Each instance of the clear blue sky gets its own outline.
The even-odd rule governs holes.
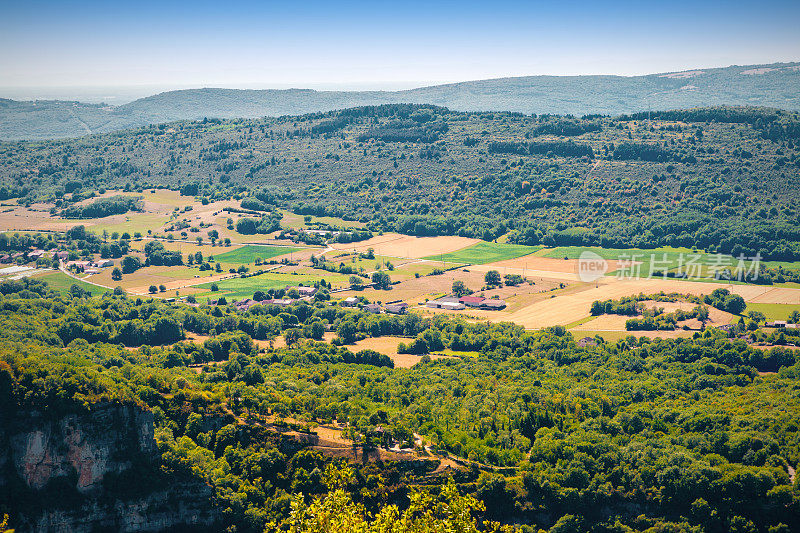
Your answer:
[[[42,1],[0,0],[0,86],[118,86],[122,85],[264,87],[308,86],[315,87],[394,87],[496,77],[541,74],[639,74],[715,66],[800,60],[800,1],[718,2],[677,0],[672,2],[516,1],[409,2],[223,1]]]

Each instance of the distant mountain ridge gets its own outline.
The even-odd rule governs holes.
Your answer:
[[[102,133],[179,120],[195,120],[203,118],[250,118],[264,116],[297,115],[359,106],[392,103],[434,104],[462,111],[505,111],[542,114],[606,114],[613,115],[649,110],[662,110],[727,104],[763,106],[800,111],[800,62],[725,67],[627,77],[604,75],[569,76],[530,76],[472,81],[397,91],[318,91],[309,89],[255,90],[211,88],[170,91],[139,99],[120,106],[51,100],[39,101],[18,101],[0,98],[0,140],[49,139],[76,137],[94,133]]]

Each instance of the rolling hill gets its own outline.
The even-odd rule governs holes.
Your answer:
[[[651,109],[660,110],[727,104],[764,106],[800,111],[800,63],[782,63],[766,65],[735,66],[639,76],[529,76],[464,82],[399,91],[319,91],[304,89],[272,90],[247,90],[212,88],[168,91],[118,106],[62,101],[17,101],[0,98],[0,140],[68,138],[179,120],[196,120],[204,117],[229,118],[294,115],[386,103],[417,103],[434,104],[461,111],[513,111],[528,114],[605,114],[614,115]]]

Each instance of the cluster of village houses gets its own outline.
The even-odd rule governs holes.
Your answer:
[[[318,291],[317,287],[307,286],[300,286],[298,287],[286,287],[286,291],[296,290],[300,297],[295,299],[291,298],[267,299],[259,301],[249,298],[232,303],[240,311],[245,311],[255,305],[276,305],[280,307],[288,307],[301,300],[310,300]],[[208,300],[208,305],[216,305],[219,300]]]
[[[114,266],[114,262],[110,259],[99,259],[95,261],[81,260],[67,261],[69,255],[68,251],[47,251],[35,249],[27,252],[17,252],[13,254],[0,254],[0,263],[6,263],[17,262],[20,257],[28,261],[34,261],[44,257],[52,257],[62,262],[65,266],[86,274],[98,274],[100,269]],[[425,302],[426,307],[448,310],[462,310],[468,308],[473,308],[487,310],[500,310],[506,308],[506,302],[498,299],[488,299],[481,296],[445,296]],[[297,291],[299,298],[283,298],[258,301],[248,298],[234,303],[238,310],[244,311],[257,304],[266,305],[270,304],[284,307],[288,307],[301,300],[311,300],[319,289],[309,286],[287,287],[287,292],[293,289]],[[375,314],[385,313],[400,315],[407,313],[410,304],[400,301],[393,301],[385,304],[371,303],[361,306],[364,311]],[[348,297],[338,303],[346,307],[355,307],[360,305],[361,299],[354,297]],[[213,305],[217,304],[217,300],[208,300],[209,304]]]
[[[100,259],[96,261],[88,261],[82,260],[70,261],[66,263],[66,267],[69,268],[74,267],[80,272],[87,274],[96,274],[100,272],[99,268],[105,268],[113,266],[114,262],[109,259]]]
[[[105,268],[113,266],[114,262],[110,259],[99,259],[95,261],[80,260],[72,261],[67,261],[69,255],[69,251],[47,251],[39,249],[32,249],[34,250],[17,252],[10,254],[0,254],[0,264],[17,263],[21,257],[25,262],[37,261],[43,258],[54,258],[65,264],[68,268],[72,267],[83,273],[90,274],[95,274],[100,272],[99,268]]]
[[[51,257],[54,253],[38,249],[34,249],[29,251],[22,251],[9,254],[4,253],[0,255],[0,263],[4,264],[11,263],[16,263],[21,257],[26,261],[36,261],[43,257]]]
[[[448,296],[429,301],[425,305],[430,308],[437,308],[451,310],[462,310],[468,307],[473,308],[487,310],[501,310],[505,308],[507,304],[504,300],[490,298],[488,299],[481,296],[463,296],[459,297],[453,296]]]
[[[486,310],[500,310],[506,307],[506,302],[498,299],[488,299],[478,296],[465,296],[459,297],[447,296],[426,302],[426,307],[450,310],[462,310],[468,307]],[[310,300],[317,293],[317,288],[300,286],[301,287],[286,287],[287,292],[295,289],[301,297],[294,299],[290,298],[272,299],[257,301],[249,298],[233,303],[239,311],[244,311],[257,304],[266,305],[272,304],[282,307],[288,307],[301,300]],[[368,313],[377,314],[383,313],[399,315],[406,314],[410,305],[399,300],[386,303],[382,305],[378,303],[371,303],[365,304],[361,308]],[[338,302],[343,307],[358,307],[361,300],[355,297],[349,297]],[[208,304],[215,305],[217,301],[209,300]]]
[[[800,329],[800,324],[795,324],[789,323],[786,321],[777,320],[765,323],[765,327],[774,328],[799,329]]]

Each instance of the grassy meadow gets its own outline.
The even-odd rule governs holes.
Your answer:
[[[257,259],[268,260],[272,258],[297,252],[305,248],[286,246],[272,246],[246,245],[236,249],[213,256],[215,260],[220,263],[243,264],[253,264]]]
[[[112,289],[105,289],[80,280],[77,280],[59,271],[33,276],[39,280],[46,281],[49,287],[57,291],[63,295],[67,295],[72,285],[77,285],[83,289],[95,295],[100,295]]]
[[[429,256],[425,258],[434,261],[440,261],[465,264],[484,264],[521,257],[533,253],[542,248],[541,246],[531,246],[491,242],[482,241],[478,243],[463,249],[448,253],[434,256]]]

